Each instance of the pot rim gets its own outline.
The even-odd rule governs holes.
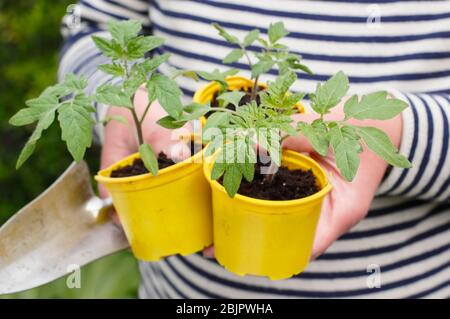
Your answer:
[[[290,200],[268,200],[258,199],[242,195],[237,193],[232,199],[248,204],[272,208],[291,207],[303,204],[307,204],[321,199],[327,195],[332,189],[332,185],[330,184],[326,173],[318,163],[310,157],[294,151],[283,149],[283,156],[301,158],[303,162],[308,162],[308,166],[315,169],[322,175],[324,183],[322,186],[321,190],[312,195],[303,198]],[[205,163],[203,167],[204,173],[206,178],[212,187],[229,197],[224,187],[216,180],[211,180],[210,175],[212,167],[214,155],[208,160],[205,160]]]
[[[187,166],[191,164],[201,164],[201,157],[203,157],[204,148],[192,156],[182,161],[158,171],[158,174],[155,176],[149,172],[144,174],[126,177],[110,177],[109,173],[116,168],[123,166],[125,162],[130,162],[136,158],[140,158],[139,152],[134,153],[124,158],[113,164],[108,167],[98,171],[94,178],[98,182],[105,184],[122,184],[136,182],[149,179],[155,179],[162,176],[168,176],[168,174],[173,173],[181,170]]]

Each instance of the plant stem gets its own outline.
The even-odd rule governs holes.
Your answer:
[[[141,124],[139,120],[136,112],[134,108],[131,108],[130,110],[132,114],[134,122],[135,122],[137,135],[139,145],[145,144],[144,143],[144,142],[142,130]]]
[[[251,101],[256,101],[256,99],[258,88],[258,84],[259,76],[257,76],[254,80],[254,81],[251,94]]]
[[[267,173],[263,180],[263,183],[271,183],[276,172],[278,168],[278,165],[273,161],[272,160]]]
[[[139,121],[140,126],[142,126],[142,124],[150,108],[151,102],[149,102],[146,107],[144,112],[140,120]]]
[[[254,80],[253,87],[252,86],[251,101],[252,101],[256,100],[257,88],[258,85],[257,85],[259,77],[258,75]],[[242,49],[247,60],[249,65],[250,71],[253,67],[253,64],[247,50],[241,44],[241,49]]]

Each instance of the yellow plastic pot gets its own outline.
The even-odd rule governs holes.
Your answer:
[[[212,101],[214,94],[220,90],[220,85],[216,82],[210,82],[195,92],[193,100],[196,103],[204,104]],[[253,84],[253,81],[247,78],[240,76],[231,76],[226,78],[229,90],[242,90],[246,91],[252,88]],[[297,103],[295,107],[297,108],[299,113],[304,112],[304,107],[301,103]],[[266,89],[267,85],[264,83],[258,83],[259,87]],[[202,116],[201,122],[203,126],[206,122],[206,118]]]
[[[138,152],[103,170],[99,171],[95,178],[98,182],[102,183],[111,195],[114,206],[119,216],[132,250],[137,259],[148,261],[157,261],[166,256],[177,254],[186,255],[194,253],[212,244],[212,221],[210,188],[204,177],[202,167],[203,151],[184,161],[160,170],[156,177],[149,173],[136,176],[120,178],[111,178],[110,173],[115,169],[132,163],[139,156]]]
[[[332,188],[323,169],[311,158],[292,151],[283,151],[282,164],[291,169],[311,169],[318,180],[320,191],[306,198],[284,201],[274,201],[255,199],[237,194],[234,198],[230,198],[221,184],[210,179],[210,175],[213,164],[212,160],[205,161],[204,168],[205,175],[209,182],[212,190],[212,200],[214,227],[214,236],[215,254],[217,261],[228,270],[239,275],[253,275],[266,276],[273,280],[288,278],[303,271],[308,264],[310,257],[317,223],[319,218],[323,199]]]

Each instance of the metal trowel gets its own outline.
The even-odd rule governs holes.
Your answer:
[[[112,206],[111,199],[101,199],[95,195],[92,189],[89,170],[85,162],[77,164],[73,163],[47,190],[17,213],[0,228],[0,294],[14,293],[42,285],[65,275],[72,270],[74,266],[81,266],[101,257],[128,247],[128,243],[121,228],[115,225],[110,219],[107,212]]]

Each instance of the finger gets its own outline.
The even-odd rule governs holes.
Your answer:
[[[214,246],[212,245],[208,247],[206,247],[203,251],[203,256],[206,258],[212,259],[215,258],[215,253]]]

